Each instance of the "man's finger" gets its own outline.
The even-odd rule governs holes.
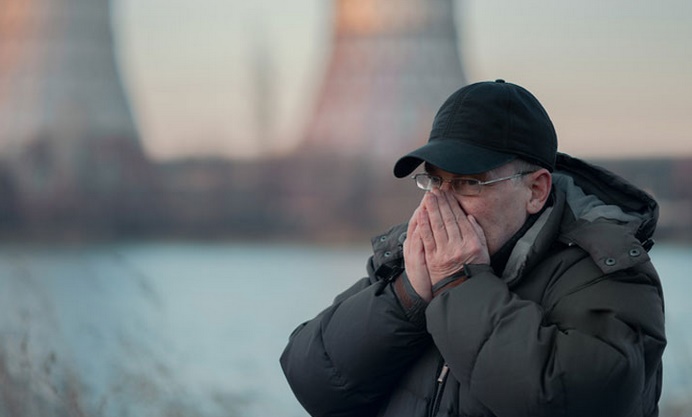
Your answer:
[[[469,223],[474,230],[482,246],[487,248],[487,243],[484,231],[480,225],[477,221],[473,216],[469,215],[467,218]]]
[[[478,232],[472,225],[469,221],[468,215],[465,212],[458,201],[454,197],[450,195],[449,197],[449,203],[455,216],[458,229],[461,234],[462,239],[469,239],[478,234]]]
[[[424,250],[428,253],[434,253],[437,247],[435,238],[430,220],[429,210],[425,205],[418,214],[417,230],[420,235],[423,244]]]
[[[448,237],[452,242],[457,243],[463,239],[463,233],[459,226],[459,221],[465,219],[466,215],[461,207],[459,203],[451,193],[444,193],[444,203],[441,205],[440,210],[443,216],[447,230]]]
[[[445,199],[440,194],[438,190],[431,191],[433,192],[428,192],[425,198],[425,208],[426,206],[430,226],[432,234],[435,240],[441,242],[445,242],[448,240],[448,236],[440,205],[440,199]]]
[[[416,228],[418,223],[419,213],[421,209],[421,208],[420,204],[414,211],[409,221],[407,229],[407,236],[411,236]]]

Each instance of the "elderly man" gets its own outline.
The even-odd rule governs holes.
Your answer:
[[[416,185],[426,192],[407,225],[400,225],[373,239],[374,253],[368,263],[368,275],[336,297],[332,305],[294,331],[280,361],[297,399],[312,416],[490,416],[507,417],[530,416],[657,416],[661,384],[661,358],[665,345],[663,298],[660,282],[647,254],[657,219],[657,204],[650,196],[610,172],[558,152],[555,130],[546,112],[534,95],[519,86],[499,80],[468,85],[453,93],[437,112],[428,143],[400,159],[393,169],[397,177],[408,176],[421,165],[423,171],[413,176]]]

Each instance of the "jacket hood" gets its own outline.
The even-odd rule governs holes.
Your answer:
[[[503,278],[508,284],[516,282],[524,272],[538,262],[549,251],[556,240],[570,246],[577,245],[587,252],[604,273],[609,273],[650,260],[646,252],[653,244],[652,237],[658,217],[658,205],[650,195],[612,172],[559,152],[553,178],[554,204],[546,209],[531,228],[518,240],[502,274]]]
[[[566,203],[574,215],[575,219],[588,222],[596,222],[602,220],[610,220],[626,226],[630,229],[638,240],[643,243],[652,238],[656,227],[659,209],[657,203],[649,194],[617,175],[603,168],[591,164],[563,153],[559,153],[557,157],[556,171],[553,175],[555,188],[566,194]]]

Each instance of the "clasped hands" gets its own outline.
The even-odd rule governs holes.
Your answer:
[[[432,300],[432,287],[441,280],[461,271],[465,264],[489,264],[490,260],[484,231],[474,217],[466,214],[457,200],[450,192],[444,192],[437,189],[426,193],[410,220],[407,232],[407,237],[403,245],[405,266],[409,280],[420,297],[427,301]]]

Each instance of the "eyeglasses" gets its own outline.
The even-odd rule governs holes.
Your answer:
[[[445,182],[450,183],[454,192],[460,195],[467,196],[471,196],[480,194],[483,186],[489,186],[504,181],[517,178],[536,172],[537,171],[523,171],[509,176],[486,181],[481,181],[477,179],[469,178],[453,178],[449,180],[445,180],[438,176],[431,175],[427,173],[420,173],[412,176],[418,188],[427,191],[431,191],[435,188],[440,189]]]

